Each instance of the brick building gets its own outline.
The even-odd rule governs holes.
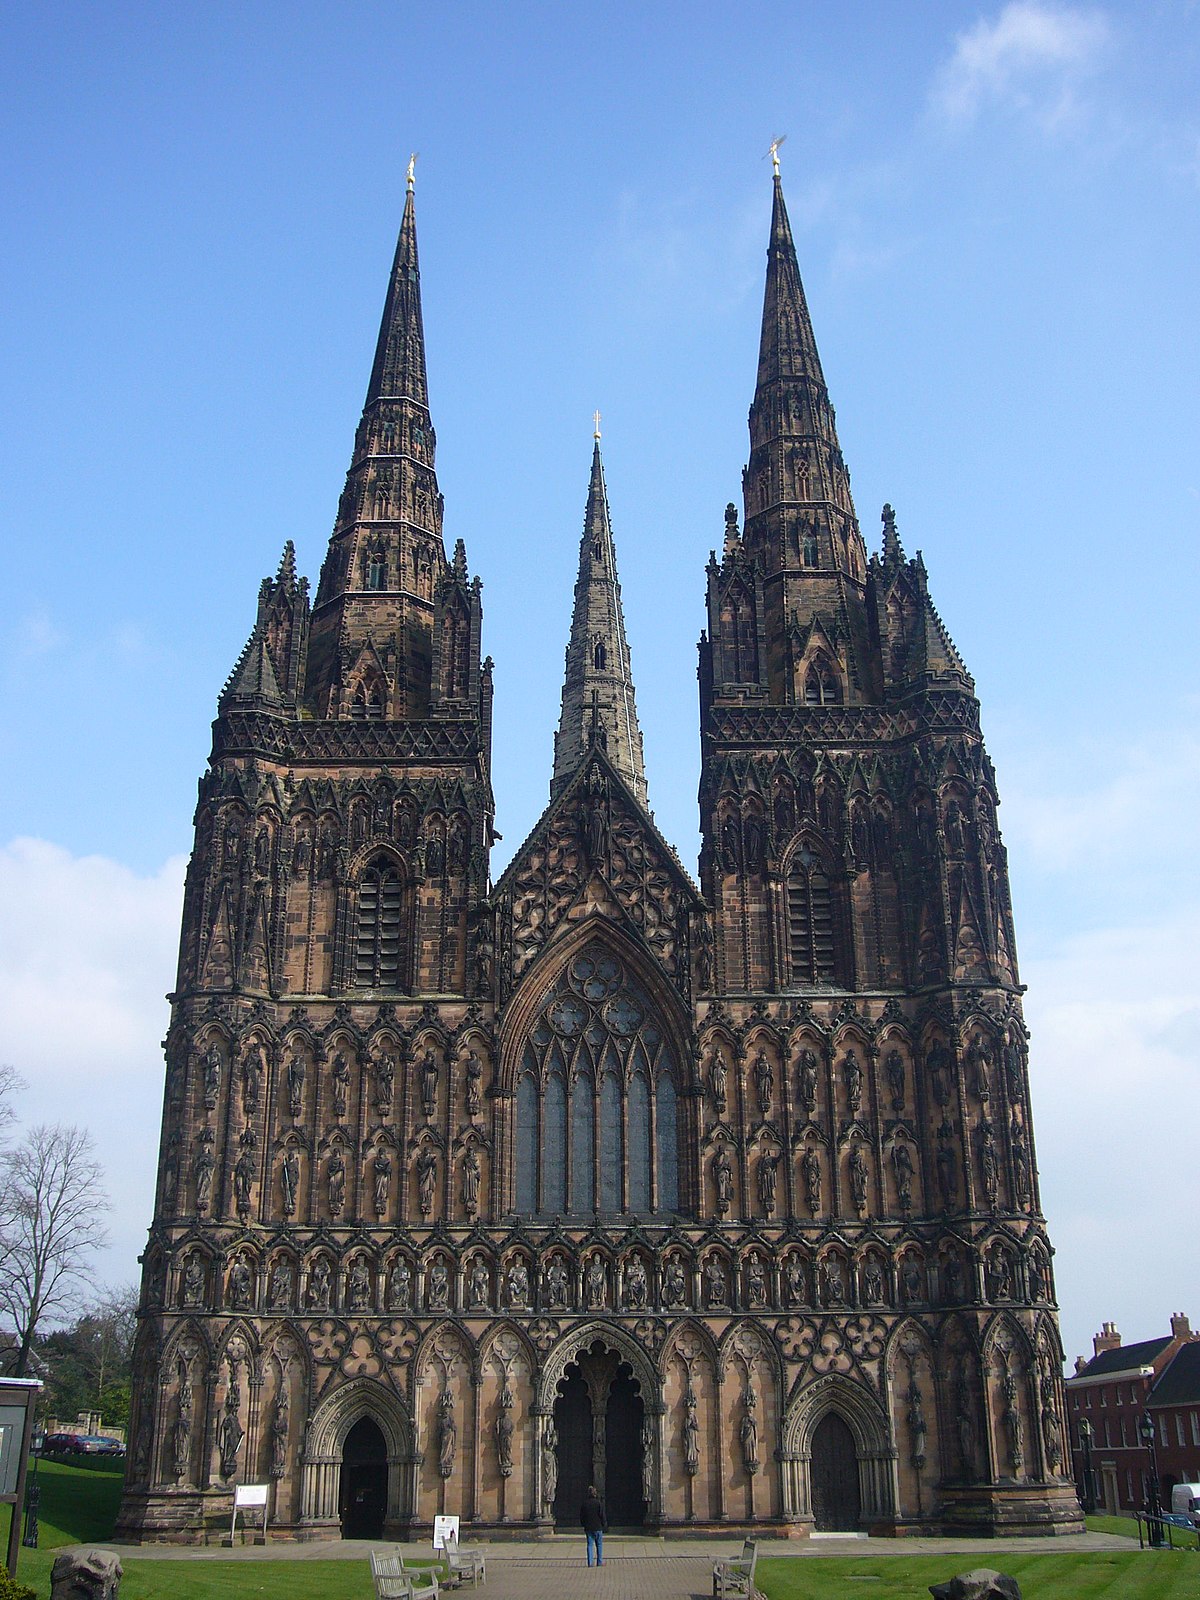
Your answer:
[[[1040,1211],[1007,866],[972,681],[886,508],[881,550],[866,554],[776,176],[743,513],[727,507],[722,551],[708,562],[708,624],[700,644],[702,858],[693,881],[651,819],[599,440],[592,458],[548,808],[496,883],[489,874],[492,663],[482,654],[480,589],[460,541],[446,558],[428,395],[411,181],[362,420],[314,601],[290,548],[260,590],[255,627],[222,693],[197,808],[166,1064],[160,1172],[148,1247],[122,1533],[178,1539],[226,1505],[236,1479],[275,1480],[274,1529],[306,1539],[424,1527],[443,1510],[480,1527],[571,1525],[588,1479],[603,1487],[612,1523],[625,1526],[1019,1530],[1079,1527],[1066,1450],[1050,1249]]]
[[[1190,1353],[1199,1351],[1187,1317],[1179,1313],[1171,1318],[1171,1334],[1125,1346],[1115,1325],[1107,1322],[1095,1337],[1093,1359],[1078,1358],[1075,1373],[1066,1383],[1074,1475],[1083,1497],[1086,1453],[1080,1426],[1086,1421],[1092,1428],[1091,1466],[1096,1507],[1114,1514],[1146,1509],[1149,1456],[1139,1430],[1148,1408],[1154,1409],[1154,1392],[1183,1354],[1189,1355],[1179,1383],[1164,1392],[1182,1396],[1187,1388],[1184,1370],[1200,1371]],[[1195,1408],[1181,1397],[1164,1405],[1158,1418],[1163,1447],[1157,1453],[1161,1491],[1170,1470],[1165,1451],[1181,1416],[1187,1439],[1192,1426],[1186,1414]],[[1183,1452],[1200,1467],[1199,1446]],[[1186,1481],[1179,1471],[1171,1481]]]
[[[1200,1483],[1200,1337],[1193,1335],[1178,1351],[1152,1387],[1147,1402],[1147,1409],[1156,1426],[1156,1451],[1162,1503],[1169,1508],[1171,1488],[1178,1483]]]

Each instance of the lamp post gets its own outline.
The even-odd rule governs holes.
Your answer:
[[[1094,1435],[1094,1428],[1089,1418],[1083,1418],[1079,1423],[1079,1433],[1083,1455],[1083,1480],[1082,1509],[1087,1516],[1095,1513],[1096,1502],[1092,1463],[1092,1450]]]
[[[1148,1411],[1143,1414],[1139,1427],[1140,1434],[1148,1452],[1150,1467],[1148,1478],[1147,1512],[1149,1519],[1149,1540],[1151,1545],[1157,1547],[1163,1542],[1156,1448],[1156,1432],[1154,1419]]]

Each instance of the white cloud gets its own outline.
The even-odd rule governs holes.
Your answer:
[[[43,839],[19,838],[0,849],[0,1060],[13,1063],[30,1085],[16,1105],[23,1122],[64,1121],[86,1125],[94,1135],[113,1202],[112,1246],[100,1270],[114,1282],[130,1278],[150,1220],[163,1078],[161,1044],[169,1015],[164,996],[174,977],[185,861],[176,856],[150,877],[141,877],[118,862],[98,856],[78,857]]]
[[[1011,0],[993,20],[982,19],[956,38],[953,55],[938,75],[931,97],[934,110],[950,124],[969,123],[986,105],[1002,106],[1032,115],[1044,125],[1059,125],[1079,109],[1079,85],[1097,66],[1110,31],[1101,13],[1045,4],[1035,0]]]

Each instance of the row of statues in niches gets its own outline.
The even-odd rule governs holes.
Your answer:
[[[457,1255],[436,1247],[416,1259],[401,1251],[381,1266],[360,1250],[339,1260],[321,1248],[302,1262],[288,1254],[261,1265],[246,1252],[236,1250],[221,1270],[201,1251],[189,1250],[178,1270],[176,1303],[181,1309],[295,1312],[486,1314],[701,1312],[892,1309],[1047,1301],[1051,1287],[1044,1250],[994,1238],[970,1248],[948,1243],[929,1255],[908,1245],[890,1254],[874,1244],[854,1254],[837,1244],[812,1252],[749,1247],[739,1255],[712,1246],[697,1257],[670,1250],[659,1262],[635,1251],[616,1261],[598,1249],[547,1252],[540,1260],[520,1252],[499,1263],[483,1250]],[[147,1303],[159,1306],[166,1294],[166,1265],[160,1259],[147,1279]]]
[[[793,1064],[794,1109],[812,1118],[823,1098],[823,1055],[830,1071],[830,1091],[850,1119],[859,1118],[870,1106],[872,1097],[868,1077],[858,1050],[851,1043],[839,1057],[804,1043],[795,1052]],[[971,1034],[962,1053],[966,1091],[984,1105],[992,1100],[997,1085],[1001,1083],[1012,1105],[1023,1103],[1024,1057],[1014,1028],[1009,1028],[998,1043],[979,1029]],[[910,1066],[905,1053],[894,1044],[883,1047],[877,1094],[896,1115],[915,1109]],[[760,1046],[745,1070],[744,1083],[747,1109],[765,1120],[775,1113],[779,1096],[777,1071],[770,1055]],[[946,1041],[935,1035],[926,1046],[923,1057],[930,1098],[943,1109],[952,1101],[958,1061]],[[738,1081],[726,1048],[719,1042],[712,1048],[706,1077],[707,1101],[717,1119],[723,1120],[737,1100]]]
[[[256,1039],[236,1058],[233,1066],[234,1084],[243,1118],[250,1121],[257,1116],[269,1070],[268,1046]],[[280,1076],[280,1098],[287,1113],[294,1121],[304,1116],[310,1079],[317,1081],[318,1070],[301,1049],[289,1051]],[[328,1112],[339,1122],[349,1115],[353,1092],[355,1051],[339,1048],[332,1053],[323,1085]],[[421,1116],[430,1121],[437,1115],[447,1070],[433,1048],[425,1048],[413,1070],[414,1093]],[[391,1118],[394,1111],[400,1064],[397,1054],[385,1048],[370,1063],[371,1103],[381,1119]],[[218,1043],[212,1042],[199,1058],[199,1096],[204,1111],[210,1117],[219,1107],[227,1060]],[[476,1118],[483,1112],[484,1064],[478,1051],[469,1047],[459,1060],[464,1111],[469,1118]]]

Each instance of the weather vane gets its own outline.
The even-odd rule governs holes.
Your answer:
[[[410,155],[407,167],[406,176],[406,186],[409,191],[414,190],[415,178],[415,166],[419,153],[415,152]]]
[[[594,439],[598,441],[601,437],[601,414],[598,410],[593,413],[594,431]]]
[[[774,176],[779,176],[780,168],[778,153],[780,147],[787,140],[787,135],[783,134],[773,139],[767,153],[772,161]]]

